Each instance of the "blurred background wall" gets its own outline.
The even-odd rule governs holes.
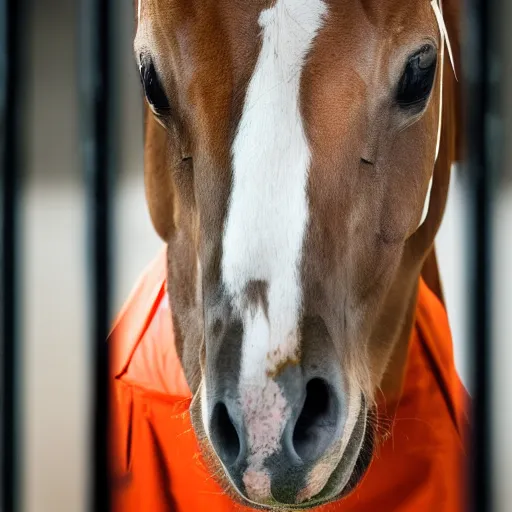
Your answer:
[[[23,200],[24,258],[24,290],[25,380],[24,384],[25,510],[32,512],[80,512],[85,509],[87,446],[83,443],[88,433],[88,359],[85,239],[86,222],[79,136],[78,85],[80,66],[78,55],[78,2],[71,0],[29,0],[27,4],[28,41],[26,125],[28,140],[26,150],[27,172],[26,188]],[[131,51],[132,37],[132,15],[130,2],[119,0],[124,19],[117,37],[122,75],[119,80],[121,145],[119,187],[116,197],[116,273],[115,311],[119,308],[141,270],[156,253],[161,244],[151,228],[142,186],[142,113],[139,83]]]
[[[25,414],[25,510],[29,512],[81,512],[85,510],[87,445],[88,393],[87,341],[85,251],[85,205],[81,172],[78,117],[78,37],[77,33],[78,7],[73,0],[31,0],[27,20],[30,28],[27,97],[27,184],[23,200],[24,251],[24,332],[26,341],[24,394]],[[115,310],[119,309],[141,271],[162,245],[152,229],[145,203],[142,174],[142,128],[140,87],[132,55],[132,23],[131,2],[118,0],[124,7],[122,29],[117,35],[122,76],[119,85],[122,118],[120,123],[121,151],[119,185],[116,196],[116,277]],[[466,281],[464,193],[459,176],[454,174],[446,216],[438,240],[440,265],[454,338],[457,364],[464,381],[468,382],[469,368],[466,360],[465,325],[466,312],[465,299],[470,290]],[[511,380],[512,348],[509,338],[512,331],[512,310],[508,293],[512,288],[512,278],[508,268],[512,262],[511,256],[512,196],[509,192],[500,199],[497,228],[501,268],[509,272],[499,274],[499,292],[502,298],[497,309],[500,353],[497,357],[497,382],[501,389],[512,390]],[[507,414],[496,432],[503,440],[512,430],[512,414]],[[501,475],[511,475],[512,450],[505,446],[511,456],[500,459]],[[509,486],[501,486],[500,490],[503,504],[512,502]],[[512,400],[503,393],[497,404],[511,411]]]

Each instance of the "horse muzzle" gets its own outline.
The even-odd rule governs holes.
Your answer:
[[[348,484],[357,462],[365,434],[366,420],[366,408],[361,395],[348,394],[333,361],[332,367],[323,367],[321,372],[316,364],[306,370],[299,365],[286,367],[279,375],[267,379],[263,382],[221,394],[208,409],[208,438],[230,482],[242,498],[251,504],[265,507],[308,508],[338,496]]]

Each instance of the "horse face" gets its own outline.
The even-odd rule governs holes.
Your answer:
[[[386,304],[393,289],[393,304],[400,304],[396,291],[406,244],[419,226],[436,155],[439,113],[439,28],[428,0],[346,2],[341,0],[260,0],[251,2],[219,0],[140,0],[135,53],[148,103],[153,113],[146,123],[146,186],[150,210],[156,229],[169,245],[169,286],[178,348],[194,398],[191,414],[202,449],[225,489],[245,502],[271,507],[311,506],[338,497],[354,485],[371,453],[369,412],[386,368],[403,314]]]

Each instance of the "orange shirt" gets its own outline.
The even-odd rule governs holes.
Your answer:
[[[164,251],[145,272],[118,317],[109,340],[112,354],[112,433],[114,482],[113,487],[113,510],[127,512],[244,512],[252,510],[234,503],[216,483],[203,464],[189,416],[191,397],[174,344],[172,319],[166,289],[166,256]],[[409,349],[403,394],[398,404],[390,436],[380,444],[364,479],[347,498],[314,509],[319,512],[455,512],[465,510],[463,499],[464,452],[463,437],[468,422],[465,411],[467,396],[455,370],[451,336],[446,312],[436,296],[420,281],[416,318]]]

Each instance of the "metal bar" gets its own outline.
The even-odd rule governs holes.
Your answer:
[[[496,72],[498,60],[492,14],[496,13],[497,0],[465,0],[465,40],[467,44],[463,45],[466,89],[467,139],[466,165],[467,169],[469,234],[468,238],[469,272],[469,298],[468,333],[471,341],[470,350],[472,358],[472,413],[471,464],[469,475],[469,489],[471,494],[468,503],[474,512],[492,512],[494,508],[492,480],[493,471],[492,442],[492,371],[491,366],[493,343],[492,308],[493,285],[492,279],[493,243],[493,207],[495,199],[495,182],[498,169],[496,156],[500,152],[498,135],[492,130],[496,126],[493,112],[498,83]]]
[[[114,117],[112,88],[114,72],[112,55],[113,51],[112,36],[113,0],[83,0],[81,17],[82,55],[83,70],[81,79],[84,128],[84,160],[88,205],[88,256],[90,276],[89,305],[91,317],[92,379],[93,419],[92,426],[93,452],[91,481],[92,485],[90,507],[92,512],[102,512],[110,509],[108,444],[109,406],[108,378],[109,374],[109,353],[106,341],[111,317],[112,268],[111,261],[111,194],[114,172]]]
[[[21,509],[19,499],[20,453],[19,368],[20,341],[19,322],[19,268],[20,254],[19,247],[20,235],[18,217],[18,211],[21,166],[20,155],[21,119],[20,99],[22,87],[20,85],[20,63],[23,54],[20,43],[21,1],[0,0],[0,164],[1,168],[0,183],[0,227],[1,231],[0,248],[0,398],[0,512],[14,512]]]

